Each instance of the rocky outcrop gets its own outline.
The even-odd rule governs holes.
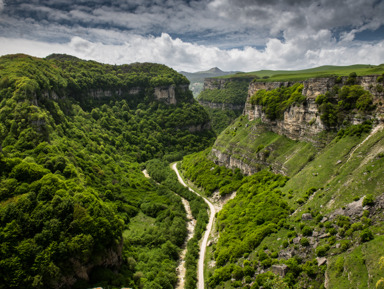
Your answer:
[[[118,268],[122,265],[123,259],[122,255],[123,247],[123,241],[121,240],[118,244],[106,250],[106,252],[101,256],[94,258],[96,261],[85,264],[79,260],[75,258],[70,259],[71,266],[74,274],[68,275],[63,275],[60,283],[54,288],[71,288],[78,279],[89,280],[89,276],[94,268],[99,266],[111,268]]]
[[[284,87],[292,86],[295,82],[253,82],[249,85],[248,96],[243,113],[251,121],[256,120],[260,120],[263,125],[256,125],[256,127],[282,135],[294,140],[298,140],[311,143],[315,147],[321,148],[328,142],[327,138],[321,138],[321,133],[329,128],[325,126],[320,117],[319,108],[315,101],[318,95],[323,94],[333,89],[335,85],[341,86],[352,83],[348,77],[335,78],[337,77],[331,77],[329,78],[322,78],[310,79],[303,82],[303,87],[302,94],[306,96],[306,100],[301,104],[295,104],[286,109],[283,115],[282,119],[272,120],[268,119],[261,105],[252,105],[250,101],[251,97],[258,91],[262,89],[269,90]],[[264,150],[258,151],[249,151],[248,147],[233,143],[229,146],[220,143],[216,143],[211,152],[211,157],[216,163],[233,169],[238,168],[246,175],[253,174],[262,168],[269,167],[273,172],[285,175],[289,173],[282,162],[267,162],[264,154]],[[360,85],[372,94],[374,103],[376,107],[375,111],[368,113],[360,113],[355,111],[345,116],[345,120],[353,124],[358,124],[367,119],[375,119],[375,123],[384,121],[384,111],[383,107],[384,99],[384,94],[381,89],[383,82],[377,80],[378,76],[366,76],[362,77],[357,77],[353,79],[354,84]],[[249,133],[250,141],[257,136],[260,132],[251,129]],[[230,131],[226,133],[235,133],[235,127]],[[273,151],[273,147],[268,147],[269,152]],[[286,156],[288,161],[290,156]],[[333,100],[337,103],[337,99]]]
[[[211,124],[209,123],[202,123],[204,124],[199,124],[190,126],[187,128],[191,133],[200,132],[206,130],[210,130],[211,128]]]
[[[302,94],[306,96],[306,100],[303,104],[290,106],[284,113],[283,119],[279,120],[269,120],[263,111],[262,105],[252,105],[250,99],[256,92],[263,89],[270,90],[282,87],[287,87],[293,85],[293,82],[254,82],[250,84],[248,96],[243,114],[248,116],[248,120],[260,119],[264,123],[269,125],[271,131],[288,137],[292,139],[312,142],[317,143],[316,136],[326,129],[320,118],[320,114],[318,110],[318,106],[315,102],[316,97],[329,91],[336,85],[341,87],[352,82],[363,87],[373,95],[374,102],[377,106],[377,111],[373,114],[365,114],[355,113],[348,116],[346,120],[353,124],[357,124],[361,123],[365,120],[379,117],[378,112],[383,112],[383,108],[382,103],[384,99],[384,92],[377,87],[381,85],[377,81],[378,76],[365,76],[361,77],[357,77],[352,80],[347,77],[335,78],[337,77],[309,79],[303,82],[303,87]]]
[[[167,86],[155,87],[154,92],[154,96],[156,100],[166,102],[164,103],[176,105],[177,101],[177,92],[178,90],[182,92],[183,93],[188,91],[188,85],[181,85],[176,87],[175,85],[170,85],[172,86]]]
[[[231,81],[230,79],[211,78],[206,78],[205,80],[204,78],[204,88],[202,89],[206,90],[221,89],[225,88],[225,84]]]
[[[88,91],[80,93],[82,94],[77,97],[85,97],[93,99],[106,99],[116,97],[122,97],[137,96],[145,92],[145,87],[133,87],[128,89],[124,89],[117,87],[114,89],[107,90],[101,89],[92,89]],[[177,104],[178,94],[187,92],[189,88],[187,84],[183,85],[179,85],[161,86],[153,88],[153,96],[155,100],[163,102],[167,104]],[[41,94],[41,98],[51,98],[57,100],[61,97],[54,91],[45,91]],[[33,100],[37,103],[38,99],[37,95],[33,96]],[[65,91],[62,92],[62,97],[67,97]]]
[[[254,78],[255,77],[243,78],[237,78],[233,77],[235,78],[205,78],[204,81],[204,88],[202,89],[206,90],[221,89],[225,88],[226,84],[230,82],[237,81],[244,81],[251,82]]]
[[[239,110],[243,111],[244,109],[244,105],[233,104],[227,103],[216,103],[207,101],[199,100],[198,99],[199,104],[205,107],[211,108],[211,109],[230,110]]]
[[[320,114],[318,112],[318,107],[315,103],[314,99],[308,100],[302,105],[292,106],[284,112],[284,118],[281,120],[269,120],[263,111],[261,106],[258,105],[252,106],[248,101],[244,110],[244,114],[247,115],[249,120],[261,119],[262,122],[269,125],[270,130],[274,132],[288,137],[295,140],[315,142],[315,136],[322,132],[325,128],[320,118]]]
[[[239,168],[242,172],[243,174],[247,175],[251,175],[257,172],[259,170],[256,167],[248,164],[245,162],[247,161],[249,156],[245,156],[245,155],[241,158],[237,158],[229,154],[224,153],[214,148],[210,151],[214,157],[214,162],[220,165],[226,166],[228,168],[232,169]]]

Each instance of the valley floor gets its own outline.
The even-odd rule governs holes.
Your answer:
[[[215,208],[211,202],[205,198],[203,198],[204,200],[208,205],[210,209],[210,215],[209,222],[206,229],[200,248],[200,253],[198,265],[198,289],[204,289],[204,264],[205,254],[209,236],[212,229],[215,216],[216,212]],[[177,168],[177,163],[176,163],[172,165],[172,169],[176,172],[179,182],[186,187],[188,187],[190,191],[191,191],[197,194],[194,190],[187,186],[181,177],[179,172]]]

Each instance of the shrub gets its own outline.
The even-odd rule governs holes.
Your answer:
[[[277,252],[273,252],[272,254],[271,252],[271,258],[275,258],[274,259],[278,257],[278,253]]]
[[[351,225],[351,229],[354,231],[357,231],[362,230],[363,226],[364,225],[360,222],[357,222]]]
[[[326,228],[330,228],[333,227],[331,222],[330,221],[326,221],[324,224],[325,229]]]
[[[272,259],[268,258],[268,259],[263,260],[261,263],[264,268],[267,268],[271,266],[272,264]]]
[[[249,277],[254,275],[255,271],[253,267],[249,265],[245,265],[243,271],[245,276]]]
[[[304,238],[301,238],[300,243],[302,246],[306,246],[305,247],[310,245],[309,240],[307,238],[303,237]]]
[[[284,240],[286,241],[283,241],[283,245],[282,243],[283,248],[287,248],[289,244],[288,241]]]
[[[304,204],[306,202],[301,198],[297,200],[297,203],[300,205]]]
[[[342,240],[340,243],[340,249],[343,253],[344,252],[350,247],[350,241],[348,240]]]
[[[233,281],[233,286],[236,288],[242,287],[242,282],[240,281],[235,281],[234,283]]]
[[[350,218],[346,216],[340,215],[338,217],[337,216],[336,225],[340,227],[347,228],[347,230],[350,226]]]
[[[334,266],[337,276],[341,275],[341,274],[344,270],[344,258],[341,256],[337,258],[334,264]]]
[[[349,85],[351,85],[355,84],[357,75],[355,72],[351,72],[353,73],[350,73],[346,83]]]
[[[334,236],[335,235],[337,234],[337,229],[332,227],[332,228],[327,229],[328,233],[329,233]]]
[[[367,242],[373,239],[374,237],[372,232],[368,229],[364,229],[360,234],[360,240],[363,244],[363,242]]]
[[[313,229],[307,226],[305,226],[302,230],[302,234],[305,236],[311,236],[313,231]]]
[[[334,245],[336,242],[336,237],[334,236],[330,237],[328,240],[328,244],[330,245]]]
[[[370,206],[374,205],[374,199],[372,195],[373,194],[369,194],[367,195],[366,195],[363,201],[363,206]]]
[[[372,220],[371,219],[366,217],[362,217],[361,219],[362,223],[366,226],[370,226],[372,224]]]
[[[245,280],[245,283],[249,283],[248,284],[252,282],[252,278],[250,276],[246,276],[244,280]]]
[[[322,257],[326,256],[327,252],[329,251],[330,247],[328,244],[325,244],[325,245],[317,247],[316,250],[316,254],[318,257]]]
[[[315,217],[315,221],[318,223],[321,222],[322,218],[323,220],[323,215],[319,214]]]
[[[237,280],[241,280],[242,279],[244,275],[242,267],[238,266],[235,266],[232,272],[232,274],[233,278]]]

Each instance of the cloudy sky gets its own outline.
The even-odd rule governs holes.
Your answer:
[[[175,69],[194,72],[208,69],[216,66],[224,70],[254,71],[264,69],[301,69],[323,65],[376,64],[384,63],[384,0],[320,0],[316,1],[302,0],[114,0],[0,0],[0,55],[15,53],[25,53],[36,56],[44,57],[52,53],[65,53],[106,63],[119,64],[137,62],[153,62],[167,64]]]

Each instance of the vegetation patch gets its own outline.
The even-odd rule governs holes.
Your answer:
[[[283,87],[271,90],[258,90],[255,95],[252,96],[250,100],[251,104],[256,105],[261,105],[263,110],[266,114],[268,118],[272,120],[277,119],[282,119],[285,110],[289,107],[294,104],[300,104],[304,102],[306,98],[304,95],[302,95],[303,84],[297,83],[293,85],[288,87]]]

